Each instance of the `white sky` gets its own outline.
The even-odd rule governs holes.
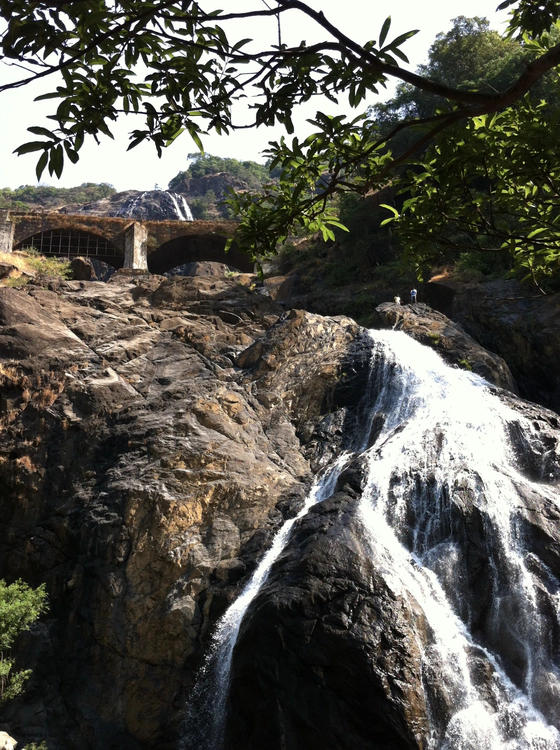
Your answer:
[[[389,3],[372,0],[313,0],[309,4],[323,11],[328,20],[359,43],[378,38],[381,26],[387,15],[391,14],[392,24],[387,41],[411,29],[420,29],[419,33],[404,44],[403,50],[410,60],[411,70],[427,59],[427,52],[437,33],[450,29],[451,19],[459,15],[487,17],[494,28],[502,31],[507,21],[507,14],[494,12],[500,0],[393,0]],[[187,167],[186,155],[198,150],[188,135],[184,134],[158,158],[153,145],[143,144],[127,153],[128,134],[134,127],[130,121],[123,120],[112,127],[115,141],[103,136],[98,146],[93,140],[82,147],[80,161],[75,165],[67,162],[61,179],[52,178],[44,172],[41,184],[69,187],[86,182],[108,182],[120,191],[128,189],[149,190],[157,186],[165,188],[171,178]],[[18,145],[36,138],[25,130],[32,125],[49,125],[44,117],[54,109],[57,101],[33,102],[34,97],[51,89],[46,81],[36,85],[0,94],[0,187],[15,188],[26,184],[37,185],[35,173],[37,153],[16,157],[12,152]],[[205,151],[218,156],[262,161],[261,153],[269,141],[278,138],[282,131],[262,128],[256,130],[242,131],[226,136],[209,135],[203,138]],[[313,27],[302,14],[294,12],[283,23],[283,42],[313,41]],[[319,108],[330,114],[353,111],[327,102],[316,102],[302,110],[294,120],[297,136],[305,136],[310,128],[305,121]],[[245,37],[263,38],[263,20],[257,23],[244,22],[239,34]],[[259,0],[235,0],[235,10],[261,5]],[[0,83],[13,79],[14,71],[0,64]],[[276,33],[276,21],[267,21],[271,35]],[[215,7],[228,8],[225,2]],[[353,114],[365,110],[365,105]]]

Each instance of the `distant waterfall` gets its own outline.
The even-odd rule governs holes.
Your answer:
[[[535,573],[537,566],[524,547],[520,510],[522,495],[545,496],[559,502],[553,486],[529,480],[519,472],[507,435],[510,425],[519,425],[530,437],[531,425],[491,393],[487,383],[476,375],[446,366],[436,354],[400,332],[371,331],[372,353],[370,385],[372,392],[363,420],[364,435],[368,435],[375,418],[384,420],[371,448],[363,436],[356,436],[355,447],[366,462],[366,479],[358,511],[371,560],[397,598],[412,599],[421,607],[430,629],[430,640],[421,647],[425,673],[449,698],[451,708],[444,721],[436,709],[423,745],[431,750],[559,750],[560,663],[546,633],[559,627],[560,584],[549,571]],[[223,733],[232,654],[243,617],[289,539],[291,529],[311,506],[329,497],[350,455],[341,455],[318,480],[298,517],[285,523],[252,578],[218,624],[206,663],[191,697],[181,750],[224,750]],[[479,593],[470,589],[467,561],[469,530],[462,517],[475,508],[485,532],[480,547],[489,568],[485,580],[488,601],[484,616],[477,614],[478,641],[471,632]],[[486,664],[484,685],[470,667],[473,652]],[[507,668],[510,661],[516,664],[515,675]]]
[[[190,208],[184,196],[184,195],[177,194],[169,191],[166,192],[174,206],[177,216],[177,218],[183,221],[193,221],[194,219]]]
[[[115,215],[122,218],[129,218],[143,220],[163,220],[194,221],[192,213],[184,195],[162,190],[152,190],[139,193],[126,200]]]

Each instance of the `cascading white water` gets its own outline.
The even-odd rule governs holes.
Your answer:
[[[127,218],[135,218],[135,212],[137,204],[141,204],[143,199],[146,194],[146,190],[133,199],[132,201],[127,201],[115,214],[116,217]]]
[[[124,218],[153,219],[167,219],[183,221],[194,221],[193,215],[184,195],[162,190],[153,190],[140,193],[124,203],[115,215]]]
[[[369,538],[373,560],[397,596],[413,597],[421,606],[433,632],[432,644],[424,650],[423,660],[427,674],[436,675],[445,694],[452,696],[453,714],[447,726],[433,727],[429,747],[451,750],[468,750],[476,748],[530,750],[559,750],[560,735],[536,709],[534,703],[543,705],[560,697],[560,672],[545,649],[537,600],[537,584],[528,568],[517,522],[520,488],[532,484],[518,472],[507,438],[507,424],[521,421],[519,416],[493,395],[480,377],[448,367],[431,351],[399,332],[372,332],[379,382],[383,383],[375,408],[386,415],[386,421],[374,445],[368,451],[368,476],[359,511]],[[472,602],[469,597],[465,556],[469,538],[453,521],[464,508],[467,497],[484,517],[492,596],[488,620],[490,645],[481,648],[469,633]],[[523,679],[517,688],[503,669],[498,644],[506,623],[512,637],[517,636],[525,663]],[[493,669],[494,709],[471,676],[469,656],[477,646]],[[503,603],[510,613],[516,612],[516,621],[504,623]],[[530,490],[538,495],[551,490],[534,482]],[[542,681],[546,682],[547,696],[542,694]]]
[[[184,221],[193,221],[194,219],[190,208],[184,196],[182,195],[178,195],[170,191],[166,191],[172,202],[175,208],[177,215],[178,219]]]
[[[215,632],[203,667],[198,676],[198,682],[192,695],[185,723],[185,728],[181,746],[185,750],[218,750],[222,748],[227,696],[229,688],[231,663],[233,651],[244,615],[265,581],[274,563],[285,547],[294,524],[307,513],[312,506],[328,497],[333,491],[339,475],[347,460],[347,454],[341,454],[326,473],[315,482],[300,512],[293,518],[286,521],[276,535],[270,548],[264,556],[245,588],[220,620]]]
[[[426,682],[436,681],[450,708],[431,723],[425,747],[435,750],[560,750],[560,740],[554,708],[560,702],[560,669],[544,636],[548,625],[538,607],[538,584],[527,562],[519,520],[520,490],[553,497],[553,490],[542,483],[532,483],[518,472],[507,438],[507,425],[524,421],[490,391],[486,382],[471,373],[447,367],[435,353],[402,333],[371,331],[375,399],[364,419],[364,435],[369,435],[374,418],[384,417],[383,425],[369,449],[361,437],[355,443],[367,462],[367,477],[358,512],[375,567],[398,598],[413,598],[423,611],[430,630],[430,641],[419,643]],[[298,517],[285,523],[249,583],[220,621],[203,672],[196,688],[182,746],[184,750],[221,750],[224,717],[233,651],[243,617],[287,542],[293,525],[315,504],[330,495],[349,456],[344,454],[318,481]],[[487,612],[483,617],[477,610],[477,592],[471,592],[466,560],[469,548],[469,529],[461,517],[470,513],[482,518],[484,555],[487,562]],[[470,667],[473,653],[486,662],[489,679],[483,687]],[[510,649],[519,668],[515,675],[508,674],[502,650]],[[558,581],[554,581],[553,616],[558,627]],[[476,638],[472,632],[474,622],[484,636]]]

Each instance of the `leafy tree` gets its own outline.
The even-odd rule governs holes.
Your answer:
[[[12,646],[19,635],[30,627],[47,608],[47,595],[43,584],[35,590],[19,580],[9,585],[0,579],[0,705],[11,699],[22,692],[25,683],[29,677],[31,670],[13,671],[14,661],[10,655]]]
[[[507,110],[521,100],[551,70],[560,64],[560,44],[536,41],[558,18],[558,0],[507,0],[501,5],[511,7],[510,35],[517,35],[532,46],[534,57],[506,89],[489,90],[487,85],[456,87],[404,69],[399,62],[407,59],[401,47],[413,31],[392,39],[390,18],[386,19],[375,38],[362,45],[342,33],[326,16],[301,0],[274,0],[269,4],[255,3],[253,11],[215,10],[208,0],[95,0],[79,2],[0,0],[0,14],[8,23],[2,38],[3,57],[30,72],[2,88],[14,88],[56,72],[62,74],[62,83],[44,98],[56,100],[55,129],[30,128],[37,140],[19,147],[19,153],[38,152],[38,175],[48,168],[51,174],[61,175],[65,157],[76,162],[85,138],[109,134],[111,122],[130,113],[142,114],[144,124],[133,131],[130,147],[149,139],[159,152],[187,131],[202,151],[201,136],[206,129],[225,134],[238,127],[280,124],[293,135],[292,112],[300,104],[322,94],[336,104],[342,96],[356,109],[393,78],[447,104],[444,112],[401,120],[389,133],[363,114],[352,120],[318,111],[313,121],[317,131],[304,140],[280,138],[268,151],[271,167],[281,169],[280,180],[255,197],[246,194],[230,200],[231,208],[243,215],[236,239],[260,256],[275,251],[277,241],[301,226],[331,239],[338,222],[329,201],[335,194],[350,191],[364,194],[388,182],[396,169],[439,134],[459,121]],[[270,19],[279,30],[275,45],[236,37],[236,21],[247,18]],[[318,43],[289,45],[283,42],[282,29],[287,23],[296,28],[298,13],[312,20],[323,36]],[[249,98],[251,118],[247,124],[235,121],[234,102]],[[390,146],[404,129],[413,132],[412,144],[391,150]]]
[[[418,73],[430,79],[454,88],[483,90],[490,93],[507,89],[521,74],[526,64],[534,55],[531,50],[516,40],[502,37],[495,31],[490,29],[488,20],[484,18],[459,16],[453,20],[453,26],[448,32],[438,34],[428,53],[428,63],[418,66]],[[403,119],[432,117],[441,109],[453,109],[444,97],[434,97],[408,83],[398,85],[396,94],[392,99],[374,106],[369,110],[369,116],[378,122],[384,132],[389,132]]]
[[[510,252],[516,268],[523,269],[527,277],[535,282],[557,275],[560,268],[560,146],[556,135],[560,111],[551,116],[545,102],[535,106],[528,100],[503,112],[478,117],[439,136],[416,172],[410,171],[405,186],[408,196],[401,213],[392,208],[401,239],[418,269],[442,258],[456,257],[458,252],[492,253],[498,250]]]

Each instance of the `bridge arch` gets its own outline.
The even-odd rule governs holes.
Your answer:
[[[124,259],[122,251],[111,241],[97,233],[66,227],[53,227],[33,234],[19,241],[14,249],[19,250],[33,248],[43,255],[69,258],[79,256],[101,261],[116,268],[122,268]]]
[[[247,253],[240,251],[234,244],[226,254],[225,249],[227,238],[217,234],[189,234],[178,236],[164,243],[156,250],[148,255],[148,269],[155,274],[162,274],[178,266],[191,262],[210,261],[223,263],[242,272],[251,273],[254,269],[254,263]]]

